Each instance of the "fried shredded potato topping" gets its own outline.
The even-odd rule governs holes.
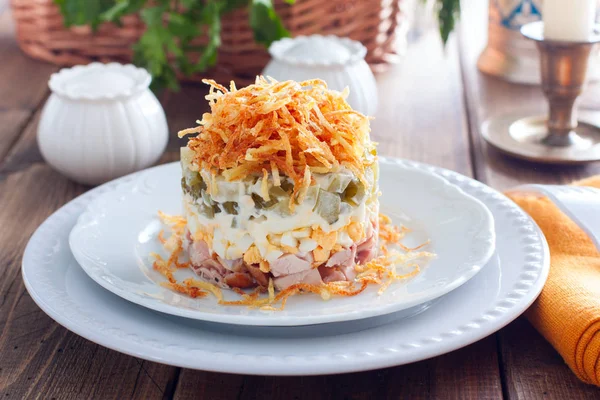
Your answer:
[[[251,174],[262,175],[270,171],[276,186],[280,184],[280,175],[285,175],[294,181],[294,197],[301,196],[302,190],[312,183],[312,173],[325,173],[334,172],[343,166],[352,171],[361,181],[365,182],[365,168],[375,162],[375,143],[371,142],[369,135],[369,118],[352,109],[346,101],[348,93],[329,90],[325,82],[317,79],[301,82],[289,81],[279,82],[273,79],[258,76],[254,84],[238,90],[233,83],[229,89],[211,80],[202,80],[211,87],[207,98],[212,112],[204,114],[197,127],[180,131],[179,136],[197,133],[195,137],[190,138],[188,146],[195,154],[192,164],[199,169],[221,174],[229,181],[242,179]]]
[[[283,310],[289,297],[301,293],[312,293],[320,295],[323,300],[327,300],[334,296],[354,296],[360,294],[371,284],[380,285],[378,293],[382,294],[392,282],[409,279],[420,272],[419,260],[427,260],[436,256],[432,253],[418,250],[430,243],[428,242],[414,248],[407,247],[400,242],[410,230],[404,227],[400,228],[392,225],[390,218],[380,213],[379,218],[380,255],[363,265],[359,264],[355,266],[357,276],[353,282],[345,281],[322,283],[318,285],[301,283],[295,284],[275,294],[273,280],[269,279],[268,288],[258,287],[248,294],[237,288],[231,288],[240,296],[239,300],[228,301],[224,300],[221,289],[214,284],[191,278],[178,282],[173,275],[177,268],[187,267],[189,262],[179,262],[183,252],[183,243],[185,232],[186,220],[179,216],[172,216],[159,212],[159,217],[172,233],[167,239],[162,230],[157,237],[170,254],[168,261],[156,253],[149,254],[154,259],[153,268],[168,279],[160,285],[193,298],[204,297],[212,293],[221,305],[242,306],[270,311]],[[402,251],[390,250],[389,246],[398,246]],[[398,273],[398,268],[410,269],[402,273]],[[260,296],[266,292],[268,296]]]

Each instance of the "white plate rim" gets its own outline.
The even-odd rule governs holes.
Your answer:
[[[166,345],[138,337],[132,340],[131,335],[114,328],[99,331],[93,327],[93,321],[76,322],[76,315],[55,308],[57,299],[48,299],[38,292],[45,283],[37,281],[31,261],[40,258],[40,238],[42,234],[68,217],[67,213],[79,208],[92,196],[89,192],[75,199],[51,215],[32,236],[26,248],[22,264],[22,273],[25,285],[32,298],[44,312],[64,327],[85,338],[108,348],[133,356],[148,360],[177,366],[218,372],[263,375],[311,375],[362,371],[410,363],[436,356],[464,347],[497,331],[515,319],[533,303],[541,291],[548,276],[550,262],[548,245],[541,231],[534,221],[515,204],[502,194],[478,182],[451,171],[437,167],[427,166],[438,173],[480,191],[484,191],[488,200],[493,202],[520,226],[519,232],[523,239],[528,239],[524,247],[529,251],[524,258],[518,281],[513,284],[510,296],[495,298],[492,307],[463,323],[452,330],[443,333],[441,338],[432,336],[420,337],[416,342],[420,347],[420,353],[412,353],[410,344],[386,353],[366,354],[355,353],[345,361],[341,359],[323,366],[323,360],[316,360],[312,357],[299,357],[271,359],[272,363],[257,363],[248,368],[243,361],[251,359],[245,354],[220,354],[211,363],[193,362],[170,351],[176,346]],[[400,356],[405,348],[410,355]],[[211,356],[210,351],[204,351],[203,356]]]
[[[486,206],[478,199],[466,193],[460,188],[424,165],[386,157],[379,157],[380,165],[398,167],[400,172],[405,171],[423,175],[437,182],[438,196],[448,200],[470,205],[471,209],[482,216],[478,226],[474,227],[471,246],[473,252],[471,262],[460,268],[462,272],[445,285],[425,293],[400,302],[337,314],[318,314],[302,316],[282,315],[276,312],[269,314],[242,314],[212,313],[175,306],[142,296],[134,291],[123,289],[112,283],[118,278],[108,279],[104,277],[111,274],[90,265],[86,260],[88,256],[80,253],[74,244],[81,240],[81,226],[86,226],[91,214],[91,205],[103,201],[99,194],[79,217],[69,236],[69,243],[71,250],[79,264],[89,277],[105,289],[135,304],[166,314],[204,321],[237,325],[260,326],[301,326],[357,320],[381,316],[409,309],[431,301],[443,296],[463,285],[471,279],[484,267],[495,251],[495,235],[494,218]],[[106,188],[104,193],[115,192],[120,193],[122,188],[128,188],[135,184],[135,178],[158,168],[172,168],[179,162],[173,162],[134,173],[103,185],[97,189]]]

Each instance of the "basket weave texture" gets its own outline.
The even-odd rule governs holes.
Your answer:
[[[86,64],[93,61],[108,62],[130,62],[133,55],[132,46],[144,32],[145,26],[136,14],[123,18],[121,27],[110,23],[103,24],[94,32],[87,26],[65,28],[59,9],[51,0],[11,0],[12,11],[15,22],[18,42],[22,50],[30,56],[63,66]],[[292,36],[316,34],[333,35],[352,38],[364,44],[368,50],[367,61],[376,72],[398,59],[397,46],[399,27],[404,24],[399,0],[298,0],[292,6],[281,0],[275,0],[275,7]],[[218,51],[218,65],[203,75],[223,79],[234,79],[245,81],[252,79],[260,72],[269,60],[269,55],[265,48],[254,41],[253,34],[248,22],[248,12],[241,9],[225,15],[222,21],[221,45]],[[180,78],[184,80],[199,80],[201,75]],[[206,37],[196,38],[197,44],[204,44]],[[188,54],[191,59],[197,58],[198,54]]]

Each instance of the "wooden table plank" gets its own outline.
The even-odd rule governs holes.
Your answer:
[[[36,108],[48,90],[47,83],[49,75],[59,68],[46,62],[33,60],[20,51],[14,37],[14,28],[10,12],[6,11],[0,15],[0,54],[2,54],[2,74],[0,74],[0,109],[11,109],[15,108],[28,110],[32,110]]]
[[[239,399],[243,389],[244,381],[245,376],[201,371],[186,369],[182,369],[174,396],[174,400],[189,399]],[[266,399],[262,395],[257,398]]]
[[[14,109],[8,110],[0,110],[0,125],[1,129],[0,136],[0,161],[4,159],[9,150],[13,146],[18,134],[22,131],[24,127],[31,115],[30,111]]]
[[[119,398],[128,397],[133,393],[139,398],[162,398],[176,372],[176,368],[146,362],[103,348],[76,335],[59,326],[42,312],[33,302],[25,290],[20,273],[20,265],[23,249],[30,235],[47,215],[86,189],[67,180],[44,164],[38,163],[7,176],[0,184],[0,200],[3,205],[0,214],[3,228],[0,232],[0,252],[3,256],[0,265],[3,278],[0,282],[0,355],[0,394],[5,398],[25,398],[30,396],[53,397],[60,399],[83,397]]]
[[[486,145],[481,137],[481,123],[492,116],[526,110],[543,114],[547,106],[539,87],[513,84],[479,73],[476,68],[476,60],[486,42],[487,12],[487,2],[469,0],[463,8],[463,17],[460,29],[460,48],[466,100],[469,113],[469,131],[474,145],[473,152],[476,178],[502,191],[521,183],[564,183],[600,172],[600,163],[576,167],[550,166],[516,160],[503,155]],[[575,398],[599,398],[600,394],[598,388],[579,382],[553,348],[522,318],[499,332],[499,345],[501,352],[501,364],[505,394],[511,399],[550,398],[556,399]]]
[[[32,118],[19,133],[18,139],[11,147],[0,164],[0,181],[12,173],[27,169],[35,164],[45,164],[43,158],[37,145],[37,131],[41,110],[37,109],[33,114]]]
[[[482,341],[444,356],[404,366],[360,373],[322,376],[298,377],[279,377],[224,375],[183,369],[175,396],[176,400],[193,398],[284,399],[290,398],[315,400],[343,398],[362,399],[399,398],[422,399],[497,399],[501,397],[500,383],[497,374],[498,359],[495,350],[496,340],[493,335]]]
[[[499,380],[494,379],[497,373],[498,362],[495,352],[489,350],[495,348],[495,337],[491,336],[476,344],[440,357],[403,366],[368,372],[328,376],[272,378],[259,376],[247,377],[244,383],[240,399],[305,399],[309,400],[344,399],[364,400],[375,399],[486,399],[495,400],[501,398]],[[481,368],[473,368],[476,364]]]
[[[400,65],[393,67],[388,73],[377,75],[377,83],[379,98],[379,107],[374,119],[371,123],[373,140],[379,142],[378,152],[382,155],[406,158],[452,169],[468,176],[473,175],[469,156],[469,149],[466,113],[462,103],[462,93],[457,46],[452,40],[444,51],[437,32],[429,31],[411,44],[406,55]]]
[[[56,71],[57,67],[47,63],[31,60],[20,51],[14,38],[13,26],[10,13],[6,11],[0,14],[0,48],[2,71],[0,75],[0,127],[0,163],[12,145],[16,142],[18,135],[32,116],[33,112],[43,100],[48,92],[47,81],[50,73]]]

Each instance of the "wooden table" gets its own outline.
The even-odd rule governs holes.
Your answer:
[[[600,391],[577,380],[551,346],[522,318],[477,343],[446,355],[409,365],[369,372],[320,377],[272,377],[231,375],[183,369],[141,360],[106,349],[69,332],[45,315],[34,303],[24,288],[20,273],[21,257],[29,237],[45,218],[65,203],[88,189],[68,180],[44,163],[37,148],[35,136],[40,110],[48,95],[47,79],[57,67],[29,59],[20,52],[14,39],[9,15],[6,11],[0,19],[0,216],[0,399],[17,399],[35,397],[50,399],[100,398],[251,399],[259,398],[304,399],[346,398],[357,399],[399,398],[514,399],[550,398],[559,399],[600,398]],[[485,118],[500,113],[523,109],[543,110],[544,105],[539,88],[513,85],[479,74],[475,67],[475,61],[485,41],[486,2],[472,1],[464,10],[462,27],[444,51],[435,32],[429,32],[414,40],[402,64],[379,76],[380,107],[372,126],[374,139],[380,142],[380,153],[431,163],[474,177],[498,189],[505,189],[522,182],[562,183],[600,172],[599,164],[579,167],[548,167],[509,159],[488,148],[480,138],[480,124]],[[205,107],[203,97],[207,88],[196,86],[161,97],[172,132],[193,125]],[[174,135],[163,161],[176,160],[178,144]]]

